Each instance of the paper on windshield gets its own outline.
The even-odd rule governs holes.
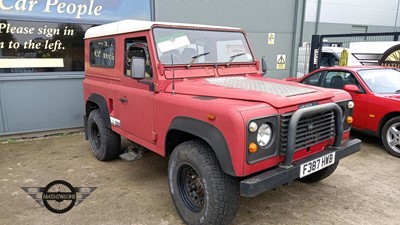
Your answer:
[[[164,53],[165,52],[182,47],[188,45],[190,45],[190,42],[187,36],[183,33],[176,33],[178,34],[169,35],[171,36],[161,38],[157,40],[156,39],[157,47],[158,45],[160,51]]]

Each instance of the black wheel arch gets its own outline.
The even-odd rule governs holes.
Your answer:
[[[108,106],[105,99],[101,95],[97,94],[91,94],[87,100],[85,106],[84,124],[85,138],[87,140],[88,140],[87,131],[87,119],[91,111],[95,109],[99,109],[101,114],[104,119],[105,125],[106,127],[111,129],[111,123],[109,117],[109,113]]]
[[[393,112],[386,114],[380,121],[380,123],[379,124],[377,136],[380,137],[381,137],[381,136],[383,129],[383,128],[387,122],[391,119],[395,117],[400,117],[400,112]]]
[[[95,94],[91,94],[88,99],[86,103],[86,109],[85,107],[87,117],[93,109],[98,108],[100,109],[101,114],[105,120],[105,123],[108,128],[111,128],[111,123],[109,117],[109,113],[108,106],[105,99],[101,95]]]
[[[197,138],[201,139],[207,143],[211,148],[217,157],[219,163],[223,171],[228,175],[235,176],[235,174],[229,149],[224,136],[216,127],[208,123],[195,119],[187,117],[175,117],[169,127],[165,141],[165,147],[166,155],[170,155],[175,147],[181,143],[185,141],[191,140]]]

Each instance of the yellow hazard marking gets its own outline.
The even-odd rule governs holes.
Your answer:
[[[275,33],[269,33],[268,36],[268,45],[274,45],[275,41]]]
[[[277,55],[277,70],[281,70],[285,69],[286,63],[286,55],[282,54],[281,55]]]

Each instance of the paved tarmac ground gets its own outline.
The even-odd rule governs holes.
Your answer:
[[[183,224],[171,200],[167,180],[167,159],[150,152],[145,153],[144,157],[138,161],[128,162],[119,159],[108,162],[101,162],[95,159],[90,150],[89,143],[84,140],[83,133],[72,135],[4,144],[0,144],[0,224],[105,224],[109,225],[130,224],[153,224],[168,225]],[[304,184],[296,181],[292,185],[279,187],[276,191],[270,191],[253,198],[241,198],[241,203],[233,224],[253,225],[258,224],[344,224],[381,225],[400,224],[400,159],[387,154],[377,140],[369,136],[355,135],[363,141],[361,152],[342,160],[334,174],[325,180],[314,184]],[[19,187],[43,187],[57,179],[66,180],[75,187],[98,187],[95,191],[80,204],[65,214],[54,214],[38,204]]]

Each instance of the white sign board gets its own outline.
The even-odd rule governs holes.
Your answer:
[[[315,49],[314,52],[314,57],[313,64],[316,65],[318,64],[318,59],[319,49]]]

